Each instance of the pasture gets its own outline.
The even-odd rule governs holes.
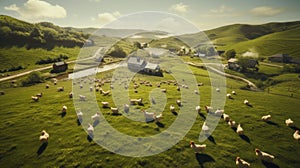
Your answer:
[[[73,101],[68,95],[72,90],[73,81],[63,79],[58,81],[56,85],[49,81],[45,82],[50,85],[49,89],[45,88],[45,83],[27,87],[1,89],[6,93],[0,97],[0,115],[1,119],[0,128],[0,167],[184,167],[229,168],[235,167],[235,158],[239,156],[250,163],[252,167],[260,168],[269,167],[294,168],[299,165],[300,145],[293,137],[294,129],[287,127],[284,122],[287,118],[291,118],[299,128],[300,124],[299,104],[300,98],[285,96],[278,94],[269,94],[265,92],[255,92],[239,89],[246,84],[227,78],[227,88],[220,91],[220,95],[236,91],[237,95],[233,95],[233,99],[226,99],[225,111],[232,119],[241,124],[244,129],[245,136],[242,138],[221,118],[217,127],[210,138],[204,141],[207,146],[203,153],[197,154],[190,148],[189,142],[192,140],[199,144],[198,139],[204,119],[208,115],[203,106],[210,105],[211,94],[216,91],[211,86],[207,71],[193,67],[190,67],[198,83],[202,82],[204,86],[199,86],[201,113],[196,117],[196,121],[188,133],[174,146],[166,151],[154,156],[135,158],[118,155],[103,148],[94,142],[87,139],[87,133],[78,123]],[[150,76],[138,74],[133,79],[138,83],[142,81],[148,81],[152,83],[152,87],[141,84],[135,93],[133,83],[130,83],[128,91],[131,98],[143,98],[143,105],[135,105],[130,107],[136,109],[147,109],[152,106],[148,93],[154,89],[166,89],[166,105],[163,112],[163,117],[160,121],[162,125],[152,122],[147,123],[143,122],[132,121],[122,115],[112,115],[110,108],[101,108],[101,101],[107,101],[112,108],[114,104],[111,94],[106,96],[99,93],[95,93],[97,101],[102,114],[111,125],[122,133],[134,136],[147,136],[157,134],[169,128],[178,116],[170,111],[168,107],[172,104],[176,105],[175,101],[180,97],[180,92],[176,90],[177,86],[173,84],[163,83],[168,80],[174,80],[171,74],[167,74],[163,77]],[[254,148],[258,148],[275,156],[273,164],[262,163],[255,155]],[[46,148],[42,149],[38,138],[43,128],[49,133],[50,137]],[[82,90],[89,92],[89,88],[95,84],[86,78],[86,81],[76,81],[74,88],[83,85]],[[97,75],[97,79],[109,79],[114,71],[109,71]],[[44,93],[37,103],[30,97],[40,92]],[[261,116],[269,114],[273,115],[270,122],[261,121]],[[61,111],[63,104],[68,107],[66,115],[62,115]],[[111,90],[109,82],[100,87],[104,90]],[[243,104],[244,99],[248,99],[252,107],[247,106]],[[285,94],[285,89],[276,88],[276,92]],[[58,92],[56,88],[64,86],[64,92]],[[106,130],[96,125],[95,129]],[[155,85],[162,81],[160,88]],[[294,85],[294,89],[299,89],[299,85]],[[193,94],[192,86],[188,89]],[[178,105],[176,109],[180,113]],[[86,128],[87,124],[82,126]]]

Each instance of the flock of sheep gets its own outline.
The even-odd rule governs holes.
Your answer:
[[[239,122],[239,124],[235,121],[227,114],[222,109],[218,109],[214,111],[212,107],[208,106],[204,106],[206,113],[222,117],[229,127],[235,130],[238,135],[244,135],[244,130]],[[138,93],[138,88],[142,85],[150,87],[155,86],[159,88],[164,84],[177,86],[177,90],[180,91],[182,87],[185,89],[189,89],[188,85],[180,84],[176,81],[172,80],[162,81],[155,84],[155,85],[148,81],[137,81],[133,80],[133,88],[135,93]],[[121,115],[123,110],[126,113],[128,113],[131,105],[143,105],[143,98],[138,99],[130,99],[128,104],[124,104],[123,108],[124,109],[120,111],[117,107],[110,107],[108,102],[101,101],[102,108],[110,108],[112,114],[117,115]],[[112,90],[103,90],[102,86],[106,83],[111,83],[111,81],[107,80],[93,79],[89,84],[96,83],[95,85],[89,87],[89,91],[94,91],[98,92],[103,96],[109,96]],[[94,128],[99,122],[100,117],[100,113],[98,112],[91,116],[91,120],[95,123],[91,124],[88,124],[87,131],[89,137],[93,140],[94,134]],[[162,113],[158,114],[152,112],[148,112],[144,110],[141,110],[145,117],[146,121],[151,121],[160,122],[163,117]],[[256,148],[255,151],[256,156],[261,160],[267,162],[271,162],[276,158],[272,155],[267,153]],[[197,144],[193,141],[190,141],[190,147],[197,153],[203,153],[207,146],[206,144]],[[235,162],[238,167],[243,168],[250,167],[250,163],[237,156]],[[40,134],[39,140],[43,143],[47,143],[49,138],[49,134],[44,130]],[[31,97],[34,102],[38,102],[43,95],[42,92]],[[290,118],[285,121],[286,126],[291,127],[295,127],[294,122]],[[226,95],[228,99],[233,99],[237,94],[234,90]],[[204,132],[208,133],[210,129],[208,125],[204,121],[202,128]],[[77,112],[78,121],[82,124],[83,116],[83,112]],[[270,114],[261,117],[261,120],[267,122],[272,118]],[[294,139],[300,140],[300,134],[298,130],[296,130],[293,135]],[[88,99],[83,95],[79,95],[79,101],[85,101]],[[171,112],[175,112],[176,107],[172,103],[169,108]],[[196,105],[195,109],[197,113],[201,114],[201,107]],[[178,98],[175,103],[176,103],[178,107],[182,107],[182,103]],[[243,103],[248,106],[252,106],[249,100],[245,99]],[[62,109],[62,113],[67,113],[67,106],[63,105]],[[65,87],[58,87],[57,90],[59,92],[63,92]],[[73,94],[72,92],[68,94],[69,98],[73,98]],[[161,92],[166,93],[168,89],[161,89]],[[84,86],[78,82],[81,90]],[[194,94],[201,94],[196,90],[194,90]],[[218,87],[215,92],[222,92]],[[114,89],[113,85],[110,84],[110,89]],[[55,80],[53,85],[57,85],[57,80]],[[202,86],[204,83],[198,83],[198,86]],[[47,89],[50,87],[48,83],[45,88]],[[129,86],[125,85],[125,89],[129,89]],[[152,103],[156,101],[153,98]]]

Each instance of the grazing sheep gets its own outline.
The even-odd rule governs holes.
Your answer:
[[[262,151],[257,148],[255,149],[256,157],[257,155],[259,159],[267,162],[272,162],[275,157],[272,155]]]
[[[202,128],[202,130],[206,133],[208,133],[210,129],[206,123],[207,122],[204,122]]]
[[[43,129],[39,138],[40,142],[44,143],[48,142],[49,136],[49,134],[44,130]]]
[[[65,113],[67,112],[67,106],[64,105],[62,108],[62,112]]]
[[[177,86],[177,91],[180,91],[180,86]]]
[[[45,88],[48,89],[50,87],[49,84],[46,84]]]
[[[102,104],[103,109],[104,108],[108,108],[109,106],[109,102],[101,102]]]
[[[94,121],[99,121],[100,117],[99,113],[98,111],[95,115],[91,116],[91,119]]]
[[[230,118],[230,116],[229,115],[224,113],[223,116],[223,118],[225,122],[229,122]]]
[[[145,118],[147,122],[152,121],[155,119],[155,114],[152,112],[147,112],[144,110],[141,111],[144,113]]]
[[[195,90],[194,91],[195,94],[199,95],[199,91]]]
[[[161,92],[166,93],[167,91],[167,89],[161,89]]]
[[[73,98],[73,93],[71,91],[69,94],[69,98]]]
[[[224,110],[218,109],[213,113],[218,116],[222,116],[224,114]]]
[[[204,106],[207,112],[207,113],[211,113],[213,109],[211,106]]]
[[[178,98],[176,101],[176,103],[179,107],[182,106],[181,102]]]
[[[230,92],[233,94],[231,95],[236,95],[236,92],[234,91]]]
[[[299,140],[300,140],[300,135],[299,130],[296,130],[293,135],[294,139]]]
[[[90,91],[92,92],[93,91],[93,87],[91,85],[90,87]]]
[[[83,114],[80,110],[78,113],[77,111],[77,116],[80,121],[82,121],[83,117],[82,119],[83,115]]]
[[[170,105],[170,110],[171,112],[175,112],[175,106],[174,105]]]
[[[290,127],[294,126],[294,120],[293,122],[290,118],[286,120],[285,121],[286,126]]]
[[[156,86],[159,87],[161,86],[161,83],[157,83]]]
[[[142,105],[142,103],[143,99],[141,98],[139,99],[130,99],[130,104],[134,105],[135,104]]]
[[[79,95],[79,100],[82,101],[86,101],[86,96],[82,95]]]
[[[232,99],[232,97],[230,93],[229,92],[226,96],[228,97],[226,98]]]
[[[162,118],[163,116],[161,112],[159,115],[154,115],[154,118],[156,122],[159,122]]]
[[[114,89],[114,87],[112,83],[110,86],[110,89]]]
[[[31,96],[31,99],[36,102],[39,100],[39,97],[35,96]]]
[[[111,107],[111,110],[113,114],[120,114],[118,108],[115,108]]]
[[[55,84],[53,85],[57,85],[57,81],[52,82]]]
[[[41,98],[43,95],[42,91],[41,93],[36,94],[36,96]]]
[[[201,83],[198,83],[198,86],[203,86],[205,84]]]
[[[198,145],[200,144],[195,144],[194,141],[190,141],[190,147],[195,150],[193,151],[196,153],[202,153],[206,148],[206,144]]]
[[[64,87],[62,86],[63,87],[58,87],[57,90],[59,92],[63,92],[64,91]]]
[[[236,134],[243,135],[244,133],[244,131],[242,127],[241,128],[241,124],[238,124],[236,132],[238,133]]]
[[[94,134],[94,127],[90,124],[88,124],[88,126],[87,131],[90,138],[93,138]]]
[[[95,88],[96,93],[97,92],[99,91],[99,87],[97,85]]]
[[[199,105],[195,107],[196,112],[199,113],[201,112],[201,107]]]
[[[237,157],[236,160],[236,166],[239,168],[249,168],[250,167],[250,163],[247,162],[239,157]]]
[[[215,89],[217,90],[215,91],[220,92],[220,89],[218,88]]]
[[[267,121],[271,119],[271,115],[266,115],[261,117],[262,121]]]
[[[124,112],[128,113],[130,109],[129,110],[129,106],[130,105],[126,104],[124,106]]]
[[[250,105],[249,101],[246,99],[244,101],[245,106],[246,105]]]
[[[232,128],[236,128],[236,122],[230,119],[228,122],[228,125]]]

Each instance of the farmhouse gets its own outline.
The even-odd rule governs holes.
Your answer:
[[[150,63],[149,63],[141,58],[136,56],[132,56],[128,58],[127,65],[128,69],[132,71],[137,72],[143,73],[151,75],[156,75],[161,76],[162,74],[161,70],[158,64]]]
[[[228,60],[228,69],[237,70],[241,67],[238,65],[238,59],[234,58],[232,58]]]
[[[67,63],[62,61],[63,62],[58,62],[54,63],[52,67],[53,67],[53,68],[52,72],[56,73],[61,72],[63,72],[67,70],[68,68],[68,64]]]
[[[268,58],[268,60],[272,62],[276,62],[289,63],[291,58],[290,58],[288,54],[275,54],[277,55],[273,55]]]

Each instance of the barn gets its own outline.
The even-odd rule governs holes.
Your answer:
[[[66,71],[68,68],[68,64],[66,62],[62,61],[63,62],[58,62],[54,63],[52,67],[53,67],[52,72],[57,73]]]

